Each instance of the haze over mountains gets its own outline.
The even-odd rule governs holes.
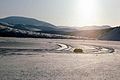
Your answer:
[[[89,30],[102,29],[107,29],[112,27],[108,25],[104,25],[100,26],[92,25],[94,26],[87,26],[81,27],[78,29],[83,30]]]
[[[74,27],[58,26],[54,25],[44,21],[40,21],[32,18],[21,17],[17,16],[13,16],[9,17],[5,17],[7,18],[0,19],[0,36],[17,37],[17,36],[20,37],[44,37],[46,36],[42,36],[44,33],[44,35],[48,35],[49,33],[49,36],[52,35],[52,37],[48,37],[53,39],[53,35],[57,35],[57,38],[61,38],[61,36],[59,35],[65,36],[63,35],[74,36],[84,39],[82,38],[87,39],[94,39],[111,40],[120,40],[120,27],[116,27],[112,28],[112,27],[108,25],[98,26],[90,26],[78,27]],[[42,35],[40,35],[41,33]]]

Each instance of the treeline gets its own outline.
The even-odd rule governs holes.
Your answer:
[[[54,34],[50,34],[39,32],[30,31],[17,29],[11,28],[4,25],[0,25],[0,36],[5,37],[20,37],[27,38],[25,37],[30,38],[53,38],[60,39],[69,38],[67,39],[72,38],[72,39],[77,37],[73,36],[63,35]]]

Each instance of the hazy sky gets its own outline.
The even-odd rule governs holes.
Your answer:
[[[6,17],[9,16],[23,16],[35,18],[39,20],[46,21],[51,23],[55,25],[72,26],[78,26],[95,25],[110,25],[114,26],[116,25],[120,25],[120,0],[0,0],[0,18]]]

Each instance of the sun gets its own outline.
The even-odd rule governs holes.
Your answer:
[[[98,0],[79,0],[77,4],[78,5],[76,5],[79,10],[77,11],[79,11],[79,15],[82,17],[80,17],[82,20],[82,24],[87,25],[92,25],[96,23],[97,21],[98,16],[97,15],[97,2],[96,1]]]

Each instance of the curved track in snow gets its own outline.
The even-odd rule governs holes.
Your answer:
[[[7,41],[5,37],[5,40],[3,37],[3,41],[1,38],[0,45],[0,54],[21,54],[22,52],[23,56],[25,54],[30,54],[28,53],[33,52],[32,54],[34,55],[33,53],[35,52],[39,52],[36,54],[41,53],[75,53],[73,52],[75,48],[78,48],[83,49],[84,53],[87,54],[100,54],[113,53],[115,51],[114,48],[108,46],[95,44],[94,43],[88,44],[86,43],[88,42],[82,42],[82,45],[79,41],[79,44],[77,41],[77,44],[74,43],[76,43],[73,39],[74,42],[70,42],[73,40],[68,41],[66,40],[67,41],[62,40],[64,41],[60,40],[61,41],[57,40],[54,40],[52,41],[48,39],[37,39],[39,40],[35,39],[25,39],[11,38],[9,39],[8,37]]]

